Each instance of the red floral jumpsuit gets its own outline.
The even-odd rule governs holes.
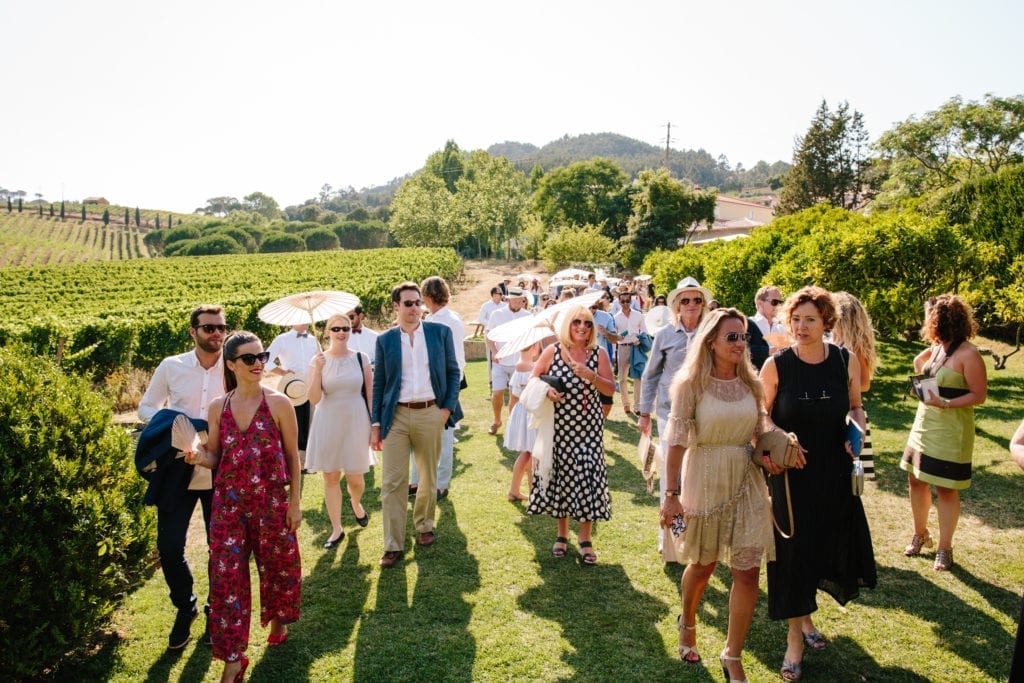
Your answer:
[[[251,613],[250,552],[255,555],[260,578],[260,621],[264,627],[275,618],[285,625],[299,620],[301,593],[301,566],[296,534],[288,530],[286,520],[289,499],[286,491],[289,475],[283,452],[280,433],[264,397],[248,428],[243,433],[234,419],[229,403],[233,393],[226,396],[220,424],[221,456],[214,484],[210,530],[210,596],[212,648],[214,657],[230,662],[238,661],[248,645]]]

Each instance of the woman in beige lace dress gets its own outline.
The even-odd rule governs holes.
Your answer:
[[[744,681],[741,654],[757,600],[759,568],[763,558],[774,559],[774,545],[767,488],[758,467],[751,462],[752,440],[759,434],[763,420],[763,392],[747,350],[747,320],[737,309],[727,308],[710,312],[697,330],[686,358],[671,387],[672,406],[669,418],[669,449],[666,468],[668,481],[678,481],[682,469],[682,490],[668,491],[661,512],[661,524],[670,530],[680,515],[687,523],[683,534],[668,534],[676,540],[678,561],[687,565],[681,580],[682,615],[678,618],[681,659],[689,664],[701,661],[696,646],[696,613],[700,600],[718,561],[728,562],[732,572],[727,640],[719,659],[728,680]]]

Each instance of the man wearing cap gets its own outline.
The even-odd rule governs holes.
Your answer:
[[[619,387],[622,399],[622,405],[624,412],[628,415],[632,413],[628,386],[629,372],[632,360],[632,348],[639,343],[639,333],[646,333],[646,324],[643,316],[640,311],[632,307],[633,294],[627,290],[619,292],[620,311],[614,316],[614,322],[618,335],[617,345],[616,349]],[[638,404],[641,389],[642,379],[635,379],[633,385],[633,403]]]
[[[212,498],[212,477],[209,469],[187,465],[183,459],[175,458],[164,466],[169,470],[163,475],[159,492],[155,492],[157,512],[157,546],[161,569],[170,591],[170,599],[177,612],[168,640],[169,650],[182,649],[191,639],[190,626],[198,615],[197,598],[193,591],[193,577],[185,555],[186,535],[197,501],[201,504],[208,541]],[[224,393],[222,346],[227,333],[224,312],[222,306],[202,305],[191,311],[188,332],[194,343],[194,349],[185,353],[163,359],[156,370],[138,408],[139,419],[147,423],[163,406],[178,411],[192,418],[206,420],[209,403]],[[209,646],[209,609],[206,605],[207,623],[201,641]]]
[[[361,305],[357,305],[353,310],[348,313],[352,328],[349,338],[348,347],[350,350],[362,352],[369,358],[371,364],[374,364],[375,356],[376,341],[378,336],[377,332],[365,326],[364,321],[365,316]]]
[[[316,353],[321,350],[314,334],[308,333],[309,324],[292,325],[291,330],[277,336],[271,343],[267,350],[270,355],[265,367],[270,368],[266,375],[281,377],[292,374],[300,381],[305,382],[308,372],[309,365]],[[298,444],[300,460],[304,464],[311,417],[311,406],[307,398],[296,406],[294,387],[288,394],[292,400],[298,425]],[[278,385],[280,391],[284,391],[286,385]]]
[[[779,288],[770,285],[761,287],[755,295],[756,314],[748,319],[748,332],[751,336],[748,342],[752,361],[759,370],[769,355],[782,348],[773,344],[772,340],[778,339],[777,335],[786,336],[785,326],[775,321],[777,309],[784,302]]]
[[[502,423],[502,410],[504,402],[504,393],[508,387],[520,354],[512,354],[491,364],[491,378],[493,422],[488,431],[492,435],[496,434]],[[504,323],[532,315],[526,308],[526,297],[521,288],[510,287],[506,298],[507,306],[491,313],[486,328],[487,333]],[[495,342],[487,337],[486,342],[492,358],[504,344]],[[510,400],[509,411],[514,405],[515,399],[513,396]]]
[[[391,298],[399,324],[378,335],[373,379],[370,446],[381,452],[381,494],[384,553],[380,560],[380,567],[391,568],[404,556],[405,534],[408,512],[409,452],[414,452],[421,480],[414,504],[413,521],[419,546],[430,546],[435,542],[436,480],[443,428],[457,423],[463,417],[459,401],[460,372],[451,330],[445,325],[421,320],[422,301],[419,286],[413,282],[403,282],[393,288]]]
[[[667,424],[671,403],[669,390],[673,377],[684,362],[690,341],[704,315],[711,293],[692,277],[686,277],[668,294],[667,301],[674,322],[655,333],[648,361],[642,377],[641,394],[638,404],[639,419],[638,428],[645,434],[650,435],[652,412],[657,420],[657,430],[662,455],[668,453]],[[674,545],[664,543],[664,529],[659,529],[659,546],[665,562],[675,561]],[[660,498],[664,502],[666,485],[664,457],[661,461]],[[678,481],[668,488],[678,488]]]

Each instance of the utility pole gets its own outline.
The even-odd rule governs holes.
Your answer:
[[[664,168],[669,168],[669,148],[671,137],[671,123],[668,121],[667,128],[666,141],[664,163]]]

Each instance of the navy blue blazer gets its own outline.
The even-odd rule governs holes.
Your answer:
[[[455,354],[453,337],[450,328],[440,323],[422,322],[429,360],[430,380],[438,407],[451,411],[445,427],[453,427],[463,416],[459,400],[461,374]],[[380,423],[380,434],[382,439],[386,437],[392,423],[401,388],[402,369],[401,328],[396,326],[380,334],[376,341],[373,389],[372,423]]]
[[[185,413],[165,408],[158,411],[147,424],[140,435],[136,448],[135,463],[138,473],[150,482],[144,497],[144,504],[154,505],[163,510],[171,508],[185,501],[194,466],[186,463],[183,458],[176,458],[178,451],[171,446],[171,425],[177,416]],[[207,421],[196,418],[190,418],[197,431],[204,431],[208,429]]]

